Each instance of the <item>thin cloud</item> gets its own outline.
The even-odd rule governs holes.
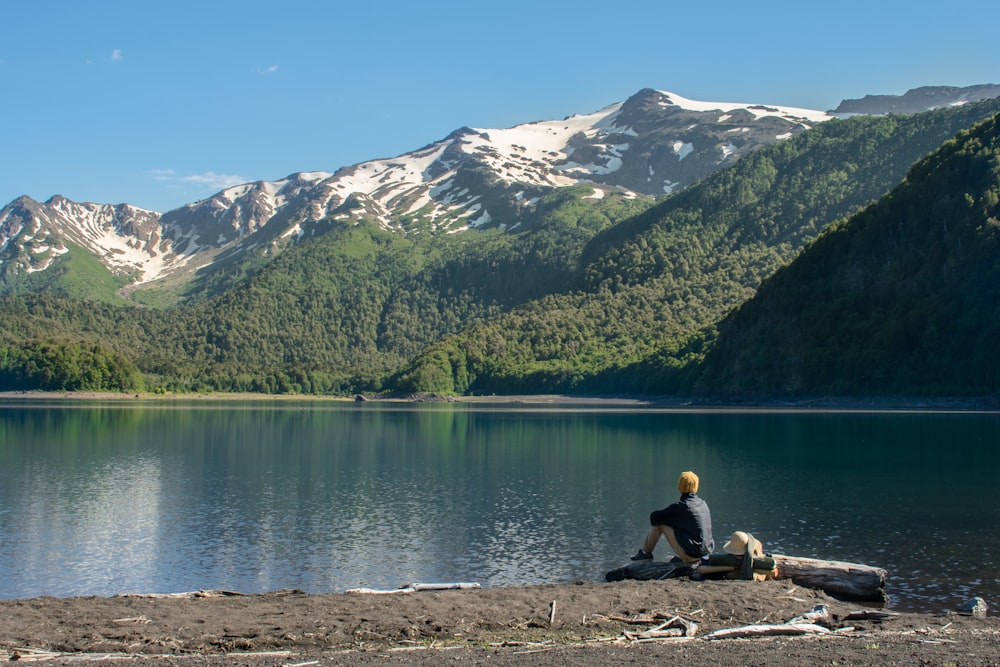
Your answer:
[[[279,64],[276,63],[264,69],[258,69],[257,72],[263,75],[272,74],[277,72],[279,68]]]
[[[168,181],[173,180],[176,174],[175,170],[171,169],[152,169],[151,173],[154,179],[160,181]]]
[[[123,59],[123,55],[121,49],[115,49],[112,51],[111,60],[114,61],[119,61]]]
[[[156,168],[150,170],[149,174],[156,181],[179,184],[190,184],[218,189],[225,189],[237,185],[248,183],[251,179],[235,174],[219,174],[213,171],[208,171],[200,174],[178,175],[174,169],[168,168]]]
[[[242,176],[231,174],[218,174],[213,171],[209,171],[201,174],[197,174],[181,177],[180,181],[202,185],[206,185],[219,188],[226,188],[246,183],[250,180]]]

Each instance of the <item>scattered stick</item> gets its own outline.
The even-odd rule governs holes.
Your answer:
[[[165,599],[180,598],[178,599],[193,598],[223,597],[244,596],[245,594],[239,592],[223,590],[200,590],[188,592],[163,594],[148,593],[150,594],[134,593],[119,593],[113,597],[127,597],[159,599]]]
[[[681,643],[685,642],[698,641],[696,637],[672,636],[665,636],[663,637],[643,637],[632,640],[633,643]]]
[[[411,588],[403,588],[384,590],[386,589],[357,588],[355,589],[349,589],[345,591],[348,594],[382,595],[411,593],[416,592]]]
[[[553,646],[546,646],[546,647],[527,650],[513,652],[518,655],[524,655],[540,653],[548,652],[554,650],[559,647]]]
[[[410,584],[411,588],[416,591],[447,590],[457,589],[464,590],[481,589],[481,584],[473,582],[459,582],[457,583],[418,583]]]
[[[552,626],[554,622],[556,610],[556,601],[554,600],[550,603],[549,626]]]
[[[787,599],[798,602],[806,602],[806,600],[795,596],[795,592],[798,590],[799,586],[792,586],[783,596],[777,596],[781,599]]]
[[[10,661],[34,661],[45,660],[60,657],[62,653],[39,649],[35,649],[26,647],[11,649],[8,659]]]
[[[697,624],[675,615],[657,626],[639,633],[625,632],[625,638],[635,641],[639,640],[693,637],[697,631]]]
[[[827,606],[821,604],[815,606],[811,611],[793,618],[786,623],[790,624],[811,623],[815,624],[820,620],[827,619],[829,616],[829,610]]]

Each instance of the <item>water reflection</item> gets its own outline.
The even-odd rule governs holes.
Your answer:
[[[997,415],[781,414],[558,410],[491,410],[463,406],[196,403],[191,404],[0,406],[0,597],[182,591],[216,587],[251,592],[287,588],[332,592],[360,586],[390,588],[417,581],[477,581],[489,586],[598,579],[632,555],[645,531],[649,511],[674,501],[677,472],[696,469],[714,516],[718,544],[735,529],[753,531],[773,552],[868,563],[890,569],[890,590],[898,608],[947,609],[975,593],[994,604],[1000,581],[994,576],[999,520],[991,478],[998,462]]]
[[[9,558],[18,560],[21,571],[15,576],[39,583],[37,594],[57,594],[65,590],[124,590],[133,585],[143,585],[157,575],[155,562],[158,550],[161,487],[158,461],[143,456],[132,456],[113,461],[97,461],[90,465],[78,460],[71,473],[39,461],[27,467],[16,494],[23,500],[17,516],[12,509],[6,512],[3,535],[5,547],[17,540],[19,547]],[[7,520],[18,522],[13,529],[6,529]]]

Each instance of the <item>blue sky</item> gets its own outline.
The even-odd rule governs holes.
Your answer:
[[[329,171],[365,160],[402,154],[437,140],[461,126],[495,128],[595,111],[647,87],[671,91],[690,99],[766,103],[823,109],[864,94],[900,94],[915,86],[1000,83],[1000,49],[996,48],[1000,3],[990,0],[949,3],[887,0],[843,0],[837,3],[638,0],[372,1],[140,0],[115,2],[102,0],[0,0],[0,208],[24,193],[41,201],[57,193],[78,201],[133,204],[161,212],[209,196],[228,185],[255,180],[276,180],[296,171]]]

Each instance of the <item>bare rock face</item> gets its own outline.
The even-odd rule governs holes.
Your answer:
[[[929,86],[912,89],[901,95],[869,95],[862,98],[845,100],[834,110],[834,114],[851,114],[874,115],[913,113],[1000,97],[1000,85],[984,84],[965,87],[941,86]]]

